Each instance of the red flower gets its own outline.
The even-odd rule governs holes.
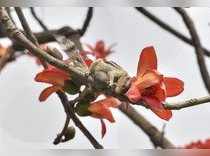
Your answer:
[[[101,58],[104,59],[109,55],[112,53],[111,48],[114,46],[112,45],[108,47],[106,47],[104,41],[100,40],[98,42],[97,40],[95,47],[90,46],[92,45],[87,44],[87,46],[90,51],[89,53],[89,51],[85,51],[86,54],[90,54],[92,55],[97,59]]]
[[[65,87],[65,82],[66,80],[70,80],[69,74],[59,69],[49,65],[49,67],[36,75],[35,80],[35,81],[40,82],[51,84],[53,85],[49,87],[48,87],[42,91],[39,97],[40,102],[41,101],[45,101],[52,93],[59,91],[64,91]]]
[[[113,97],[108,97],[105,99],[101,100],[91,103],[91,104],[88,109],[92,114],[91,115],[92,117],[99,118],[101,120],[102,132],[102,138],[103,138],[106,132],[106,126],[103,120],[101,119],[106,119],[112,123],[115,122],[114,118],[110,110],[110,107],[116,108],[117,107],[122,103],[117,99]]]
[[[93,62],[93,59],[92,61],[89,57],[88,59],[87,52],[83,51],[80,51],[79,53],[81,57],[84,61],[87,66],[90,67],[90,66]]]
[[[205,140],[207,141],[200,141],[200,140],[196,142],[193,142],[187,145],[186,144],[184,148],[187,149],[210,149],[210,139]]]
[[[130,101],[134,103],[136,103],[142,100],[144,101],[153,112],[161,118],[165,120],[169,120],[172,116],[172,112],[169,110],[165,109],[162,103],[163,102],[165,101],[166,97],[176,96],[182,92],[184,88],[183,89],[184,83],[180,80],[176,78],[169,77],[165,77],[157,71],[157,58],[155,53],[155,49],[152,47],[148,47],[143,49],[142,53],[141,53],[138,65],[137,73],[136,77],[134,77],[132,81],[131,86],[126,94]]]

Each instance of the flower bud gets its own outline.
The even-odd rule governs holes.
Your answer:
[[[83,101],[77,104],[75,109],[76,113],[80,116],[90,116],[91,114],[91,113],[88,109],[90,104],[88,103],[90,102]]]
[[[64,89],[67,93],[71,95],[75,95],[75,94],[79,93],[80,89],[80,87],[76,85],[73,81],[69,80],[68,80],[66,81],[65,82]]]
[[[64,135],[65,138],[61,141],[64,142],[65,142],[70,140],[74,138],[75,136],[76,131],[74,127],[73,126],[69,126],[71,127],[68,127]]]

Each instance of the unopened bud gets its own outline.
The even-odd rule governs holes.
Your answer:
[[[77,104],[75,109],[76,113],[80,116],[90,116],[91,114],[92,113],[88,110],[89,104],[89,102],[82,101],[84,102],[81,102]]]
[[[69,80],[66,80],[64,85],[64,89],[68,94],[73,95],[74,95],[80,92],[80,86],[76,85],[73,81]]]
[[[64,142],[68,141],[74,138],[75,137],[76,131],[74,127],[73,126],[69,126],[71,127],[68,127],[64,135],[64,139],[61,141]]]

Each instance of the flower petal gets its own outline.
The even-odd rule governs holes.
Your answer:
[[[162,109],[163,107],[161,102],[158,98],[151,96],[144,96],[143,99],[146,103],[151,109],[154,108]]]
[[[168,77],[164,77],[164,81],[166,88],[166,92],[168,97],[175,96],[179,95],[184,89],[184,82],[176,78]]]
[[[149,70],[148,72],[147,70],[145,74],[141,76],[139,75],[136,82],[135,82],[139,89],[141,90],[155,85],[159,83],[160,83],[161,80],[163,76],[158,73],[155,71]]]
[[[147,47],[143,49],[140,55],[139,63],[138,64],[137,75],[141,74],[140,75],[144,74],[146,70],[151,70],[155,69],[156,71],[157,67],[157,59],[154,47],[150,46],[152,47]]]
[[[162,102],[165,101],[166,97],[166,88],[164,83],[163,82],[161,83],[160,84],[155,86],[155,90],[156,90],[154,95],[158,100]]]
[[[111,107],[116,108],[121,104],[121,100],[120,102],[117,98],[111,97],[107,97],[106,99],[102,100],[99,101],[102,103],[104,103],[102,104],[108,107]]]
[[[48,83],[50,84],[64,86],[64,81],[69,79],[69,78],[68,74],[59,70],[51,69],[46,69],[36,75],[35,80],[35,81],[40,82]]]
[[[95,51],[100,51],[101,52],[105,51],[105,44],[103,40],[99,40],[98,42],[97,40],[95,47]]]
[[[116,107],[120,105],[120,104],[119,100],[116,100],[116,98],[111,97],[109,98],[105,98],[107,99],[97,101],[92,103],[89,107],[88,109],[92,114],[92,116],[97,118],[102,119],[104,118],[110,121],[111,122],[115,122],[114,118],[109,108],[110,107]]]
[[[141,94],[140,90],[138,89],[136,85],[132,84],[131,86],[125,95],[126,95],[131,102],[136,103],[141,100],[142,97]]]
[[[87,66],[90,67],[90,65],[94,62],[90,59],[88,58],[87,57],[84,61]]]
[[[152,108],[151,110],[159,117],[162,119],[167,121],[171,119],[170,118],[172,117],[172,111],[170,110],[168,110],[164,108],[160,109]]]
[[[48,87],[42,91],[39,97],[39,101],[42,102],[46,100],[51,94],[60,90],[61,90],[63,89],[59,86],[50,86],[52,87]]]
[[[89,59],[87,55],[89,54],[93,54],[91,52],[85,51],[80,51],[79,53],[81,57],[84,61],[87,66],[90,67],[90,66],[93,62],[94,61],[90,59],[90,57]]]
[[[101,132],[102,138],[105,136],[106,132],[106,125],[104,121],[102,120],[104,119],[100,119],[101,123]]]
[[[172,113],[171,110],[169,110],[165,109],[161,102],[156,98],[154,97],[143,97],[143,99],[148,105],[153,112],[159,117],[164,120],[168,120],[167,121],[172,117]]]
[[[8,50],[8,48],[4,47],[0,44],[0,57],[6,54]]]

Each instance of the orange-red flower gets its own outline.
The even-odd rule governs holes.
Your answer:
[[[92,60],[87,56],[87,52],[84,51],[80,51],[79,53],[81,57],[84,61],[87,66],[90,67],[90,66],[93,62],[93,60]]]
[[[92,114],[90,115],[93,117],[97,118],[101,120],[102,132],[102,138],[103,138],[106,132],[106,127],[104,122],[103,119],[106,119],[112,123],[115,122],[114,118],[110,110],[110,107],[116,108],[117,107],[122,103],[117,99],[113,97],[106,97],[108,98],[91,103],[88,109]]]
[[[162,103],[163,102],[165,101],[166,97],[176,96],[182,92],[184,88],[183,89],[184,83],[180,80],[176,78],[170,77],[165,77],[157,71],[157,59],[155,51],[156,50],[152,47],[146,47],[146,49],[145,47],[140,55],[139,63],[138,64],[137,75],[132,80],[131,86],[127,92],[126,94],[130,101],[134,103],[138,103],[140,100],[144,101],[153,112],[161,118],[165,120],[169,120],[172,116],[172,112],[169,110],[165,109]]]
[[[196,142],[193,142],[187,145],[186,144],[184,148],[187,149],[210,149],[210,139],[208,139],[204,141],[200,141],[200,140]]]
[[[35,80],[35,81],[40,82],[51,84],[53,86],[48,87],[42,91],[39,97],[40,102],[41,101],[45,101],[52,93],[59,91],[64,91],[65,89],[65,82],[68,80],[70,80],[70,75],[65,72],[57,68],[50,65],[49,65],[47,69],[45,69],[41,72],[36,75]]]
[[[102,58],[103,59],[104,59],[113,52],[111,51],[113,50],[111,50],[113,46],[114,45],[112,45],[108,47],[106,47],[104,41],[100,40],[98,41],[97,41],[95,46],[93,48],[91,45],[87,44],[87,46],[90,51],[85,51],[85,53],[93,55],[96,59]]]

